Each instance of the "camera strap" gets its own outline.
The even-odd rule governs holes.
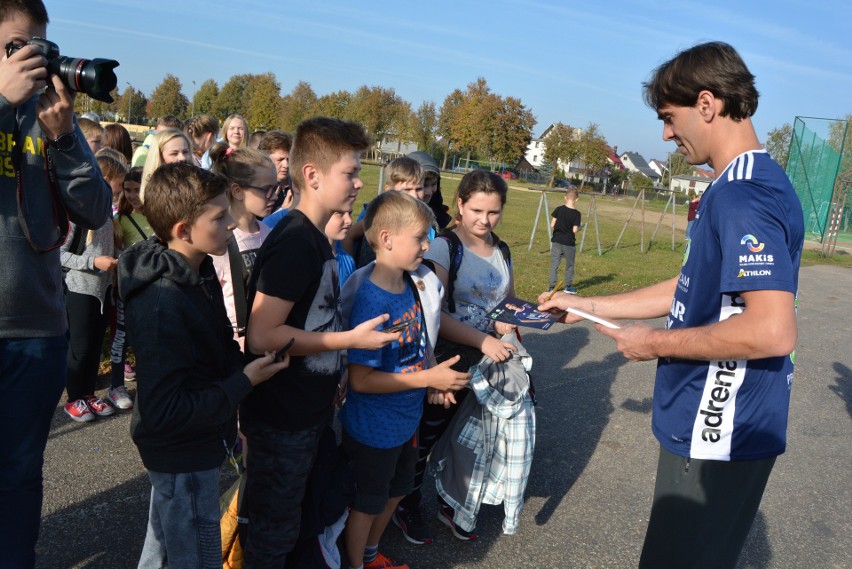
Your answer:
[[[53,215],[60,234],[56,242],[50,245],[44,245],[37,243],[29,228],[26,218],[26,213],[29,209],[23,185],[23,177],[24,161],[23,150],[24,146],[19,122],[18,109],[16,109],[13,136],[12,158],[15,171],[17,196],[18,220],[25,237],[33,249],[40,253],[47,252],[59,247],[66,241],[69,230],[69,223],[67,215],[61,205],[58,184],[56,178],[54,163],[45,145],[42,141],[42,149],[44,156],[45,178],[52,199]]]

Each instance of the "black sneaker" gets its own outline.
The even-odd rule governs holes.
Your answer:
[[[399,505],[392,516],[393,523],[400,528],[406,540],[413,544],[429,544],[433,541],[432,537],[419,508],[415,509],[407,509]]]
[[[457,539],[465,541],[475,541],[479,536],[474,532],[468,532],[459,527],[453,520],[454,515],[454,511],[452,507],[446,504],[439,504],[439,509],[437,517],[439,521],[450,528],[453,534]]]

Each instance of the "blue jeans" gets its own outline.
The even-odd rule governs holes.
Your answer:
[[[3,567],[17,568],[32,568],[35,564],[35,546],[38,536],[43,494],[42,468],[45,448],[53,415],[65,384],[68,340],[66,335],[44,338],[0,339],[0,400],[8,402],[0,416],[1,450],[4,464],[0,468],[0,509],[5,515],[0,516],[0,546]]]
[[[178,474],[147,471],[152,487],[146,538],[138,566],[139,569],[159,569],[166,566],[172,569],[222,569],[219,492],[219,467],[208,470]]]

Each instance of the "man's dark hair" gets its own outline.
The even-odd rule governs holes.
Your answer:
[[[283,150],[289,153],[292,146],[293,139],[289,133],[279,130],[272,130],[265,133],[259,144],[258,149],[269,154],[278,150]]]
[[[648,82],[643,83],[645,103],[656,111],[667,104],[686,107],[694,107],[701,91],[709,91],[718,99],[723,100],[724,106],[721,115],[737,121],[753,116],[757,108],[759,94],[754,85],[754,76],[749,71],[742,59],[733,47],[724,42],[711,42],[697,45],[679,53],[672,59],[657,68]]]
[[[0,4],[0,22],[5,21],[11,13],[17,12],[25,15],[36,24],[41,25],[47,25],[49,20],[46,8],[41,0],[3,0]]]

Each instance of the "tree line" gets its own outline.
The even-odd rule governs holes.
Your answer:
[[[537,120],[519,98],[494,94],[484,78],[479,78],[464,89],[457,89],[448,95],[440,107],[431,101],[425,101],[416,109],[391,88],[364,85],[353,91],[342,90],[318,96],[308,82],[299,82],[290,93],[281,96],[280,84],[273,73],[234,75],[220,87],[215,80],[209,79],[201,83],[191,99],[184,94],[184,84],[175,76],[169,73],[149,96],[128,84],[123,93],[113,92],[114,103],[102,103],[81,95],[76,102],[79,111],[94,111],[107,118],[135,124],[146,124],[161,116],[172,115],[182,119],[202,113],[210,114],[221,121],[231,113],[245,116],[252,130],[281,129],[292,133],[302,120],[317,115],[359,121],[377,141],[412,141],[421,149],[444,157],[446,168],[446,157],[451,153],[493,162],[514,164],[524,153]]]

